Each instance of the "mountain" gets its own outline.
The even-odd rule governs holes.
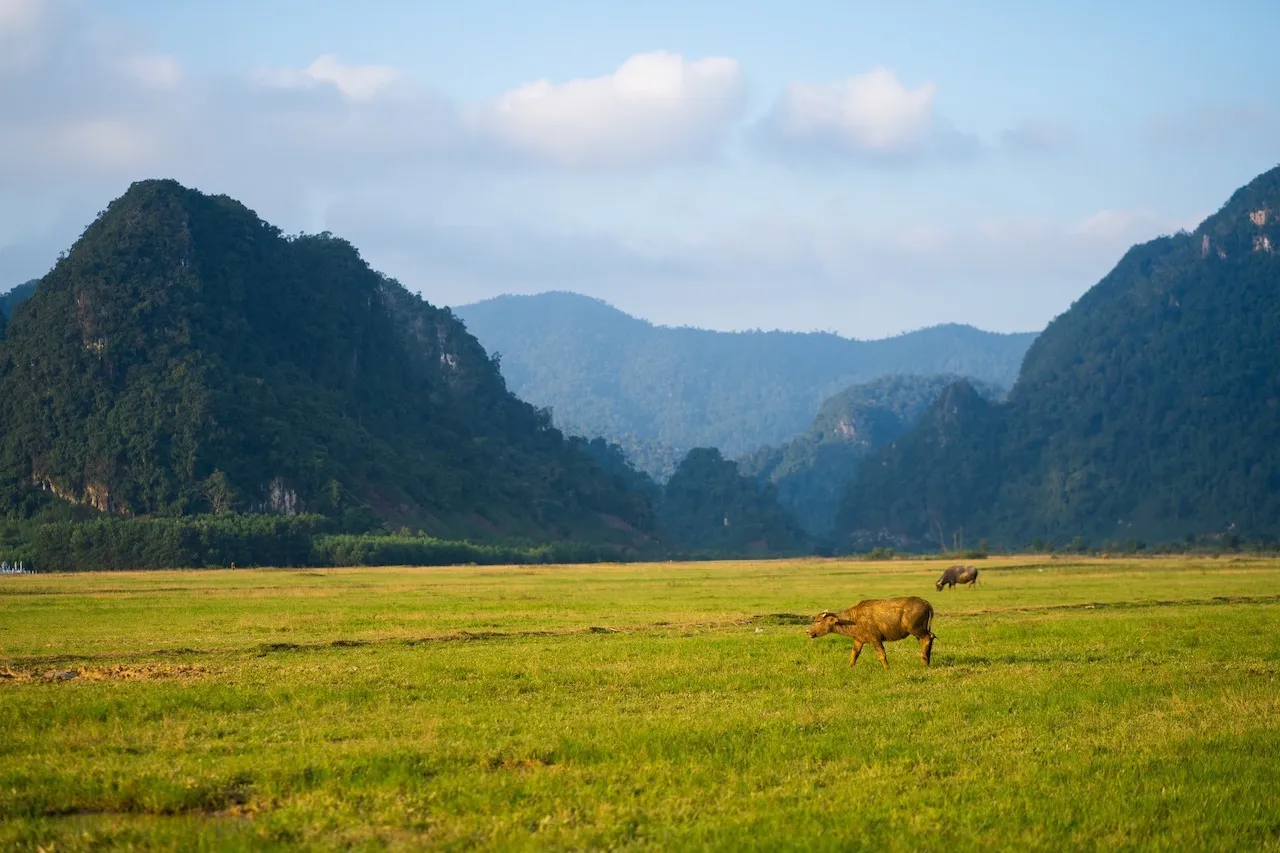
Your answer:
[[[34,279],[12,288],[9,292],[0,294],[0,315],[7,319],[11,317],[14,309],[33,294],[40,279]]]
[[[5,337],[8,320],[17,306],[28,298],[34,291],[39,282],[38,278],[15,287],[7,293],[0,294],[0,340]]]
[[[543,413],[509,393],[495,363],[448,309],[438,309],[367,266],[350,244],[329,234],[288,237],[228,196],[206,196],[170,180],[136,182],[91,225],[13,317],[0,348],[0,514],[27,516],[55,498],[122,516],[246,512],[368,514],[444,536],[590,537],[646,525],[652,510],[615,474],[603,470],[577,441],[567,441]]]
[[[991,404],[961,384],[942,396],[913,431],[869,461],[840,511],[841,534],[862,540],[884,536],[951,544],[961,536],[1018,546],[1039,538],[1061,542],[1078,536],[1091,542],[1166,541],[1190,536],[1275,537],[1280,535],[1280,230],[1280,171],[1277,167],[1235,192],[1223,208],[1192,231],[1163,237],[1130,249],[1114,269],[1044,331],[1031,347],[1007,403]]]
[[[742,473],[776,485],[779,504],[793,512],[808,534],[823,538],[830,535],[841,500],[863,461],[873,452],[898,438],[918,422],[928,407],[948,388],[962,379],[952,374],[932,376],[888,376],[850,387],[826,400],[805,432],[780,447],[766,447],[739,460]],[[997,385],[974,381],[973,385],[988,401],[1000,399],[1005,391]]]
[[[791,513],[780,506],[773,486],[742,475],[736,463],[723,458],[716,448],[694,448],[681,462],[664,487],[658,510],[659,525],[663,535],[684,548],[705,553],[797,553],[808,549],[808,538]]]
[[[503,296],[455,309],[486,349],[500,354],[503,373],[514,393],[538,406],[551,408],[556,422],[566,431],[605,437],[626,447],[651,444],[645,469],[661,479],[665,466],[686,448],[714,445],[731,458],[788,440],[805,429],[825,397],[851,385],[889,374],[958,374],[1009,387],[1035,334],[995,334],[960,325],[940,326],[882,340],[862,342],[824,333],[756,332],[730,333],[656,326],[618,311],[601,301],[570,293],[553,292],[534,296]]]

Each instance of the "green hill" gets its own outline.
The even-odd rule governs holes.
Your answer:
[[[727,460],[715,448],[694,448],[681,462],[664,487],[658,510],[660,529],[673,543],[695,552],[736,554],[751,553],[795,553],[807,550],[809,539],[790,512],[779,505],[774,487],[741,474],[737,463]]]
[[[916,428],[869,463],[841,511],[840,532],[857,540],[884,536],[936,543],[983,537],[1008,545],[1025,544],[1036,538],[1062,542],[1078,536],[1090,542],[1165,541],[1191,536],[1266,538],[1280,535],[1280,230],[1280,171],[1277,167],[1251,182],[1191,233],[1183,232],[1131,248],[1108,275],[1046,329],[1032,346],[1007,403],[991,406],[962,385],[939,400]]]
[[[787,441],[803,431],[826,397],[854,384],[890,374],[958,374],[1009,387],[1035,334],[995,334],[960,325],[940,326],[882,340],[860,341],[823,333],[757,332],[728,333],[656,326],[623,313],[598,300],[570,293],[546,293],[535,296],[504,296],[455,309],[488,351],[500,353],[503,373],[514,393],[539,406],[552,408],[556,423],[569,432],[603,436],[627,448],[635,462],[662,480],[685,448],[713,445],[732,458]]]
[[[739,460],[743,473],[775,485],[779,503],[793,513],[807,532],[818,537],[829,537],[843,495],[865,459],[875,451],[899,437],[918,422],[930,404],[961,378],[954,375],[932,376],[889,376],[851,387],[827,399],[806,431],[782,446],[764,448]],[[1002,398],[1004,390],[994,384],[973,382],[987,400]]]
[[[578,442],[568,442],[543,413],[508,392],[495,363],[448,309],[438,309],[367,266],[350,244],[331,235],[287,237],[232,198],[202,195],[168,180],[137,182],[90,226],[12,318],[0,348],[0,514],[28,516],[50,501],[62,501],[122,517],[226,512],[319,513],[339,518],[361,511],[440,536],[615,537],[645,525],[652,512],[617,475],[601,468]]]

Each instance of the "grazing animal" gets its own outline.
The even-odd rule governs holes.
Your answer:
[[[865,600],[840,612],[825,611],[817,617],[808,630],[810,638],[817,638],[833,632],[851,638],[853,643],[849,666],[855,665],[865,643],[872,644],[884,668],[889,669],[883,642],[900,640],[910,635],[919,638],[922,662],[927,666],[930,662],[932,645],[935,638],[931,626],[934,611],[930,603],[921,598],[912,596],[903,598]]]
[[[979,571],[976,567],[955,565],[946,569],[935,585],[936,591],[941,591],[947,586],[953,587],[957,584],[978,584]]]

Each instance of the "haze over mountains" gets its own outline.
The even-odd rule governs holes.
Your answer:
[[[570,293],[553,292],[532,296],[505,296],[453,309],[488,352],[500,354],[502,372],[513,392],[537,406],[552,408],[554,421],[568,432],[602,436],[622,444],[646,470],[658,477],[670,472],[681,451],[698,446],[713,446],[730,458],[790,440],[805,429],[826,398],[854,384],[893,374],[957,374],[1009,388],[1035,333],[997,334],[958,325],[943,325],[873,342],[853,340],[827,333],[763,332],[726,333],[690,328],[661,327],[630,316],[598,300]]]

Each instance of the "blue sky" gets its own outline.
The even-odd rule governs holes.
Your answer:
[[[0,0],[0,287],[42,274],[99,210],[137,179],[168,175],[206,191],[230,193],[289,232],[329,229],[352,240],[372,264],[439,304],[459,304],[506,292],[576,289],[658,322],[721,328],[820,329],[873,338],[950,320],[1003,331],[1039,329],[1103,275],[1130,244],[1197,223],[1239,186],[1280,161],[1279,3],[929,2],[541,3],[284,0],[208,3]]]

